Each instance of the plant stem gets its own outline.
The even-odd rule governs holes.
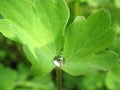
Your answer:
[[[61,90],[61,70],[60,66],[58,67],[57,68],[57,86],[58,90]]]

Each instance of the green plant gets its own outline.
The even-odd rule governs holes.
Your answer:
[[[1,71],[0,76],[0,82],[1,80],[2,84],[0,84],[0,89],[3,90],[13,90],[14,86],[15,86],[15,82],[17,75],[17,73],[15,71],[8,68],[6,68],[0,64],[0,73]],[[6,81],[7,81],[7,82],[6,83]],[[6,86],[7,86],[7,87],[6,88]]]
[[[1,64],[0,65],[0,82],[1,80],[0,85],[0,90],[51,90],[49,89],[55,90],[55,86],[54,85],[52,81],[51,83],[51,77],[50,73],[49,75],[39,77],[39,76],[34,77],[30,70],[29,71],[29,66],[23,63],[19,63],[17,69],[17,71],[10,68],[6,67]]]
[[[112,43],[114,39],[115,35],[115,31],[110,27],[111,21],[110,15],[107,11],[103,10],[99,10],[94,14],[88,17],[87,20],[82,16],[78,16],[69,27],[68,29],[65,28],[69,18],[69,11],[67,6],[64,0],[18,0],[20,1],[12,0],[0,0],[0,12],[3,17],[4,18],[0,20],[0,32],[5,36],[10,39],[21,43],[23,46],[24,51],[29,60],[32,64],[33,66],[33,70],[40,75],[43,75],[48,73],[56,67],[53,62],[54,62],[54,58],[58,63],[62,64],[63,63],[64,64],[57,67],[67,72],[72,75],[79,75],[98,70],[108,70],[112,68],[114,66],[118,64],[118,56],[115,52],[107,50],[106,48],[108,48]],[[65,60],[61,62],[61,58]],[[60,55],[62,54],[62,58]]]

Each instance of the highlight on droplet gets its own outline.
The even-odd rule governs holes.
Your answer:
[[[64,59],[63,55],[60,55],[55,57],[53,62],[55,66],[59,67],[63,65],[64,63]]]

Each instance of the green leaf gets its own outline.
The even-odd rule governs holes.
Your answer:
[[[16,36],[21,42],[22,43],[28,45],[40,46],[38,47],[42,46],[46,45],[45,44],[50,42],[53,41],[53,38],[50,32],[50,31],[47,30],[46,27],[43,26],[40,21],[38,17],[35,12],[35,8],[33,4],[28,0],[20,0],[19,2],[15,0],[10,1],[6,0],[2,1],[0,1],[0,12],[6,20],[6,23],[9,23],[10,27],[9,27],[11,30],[11,27]],[[46,38],[47,36],[47,40]]]
[[[53,63],[53,59],[54,55],[53,52],[55,51],[50,52],[52,51],[45,47],[39,48],[37,48],[35,50],[35,54],[37,57],[34,56],[34,53],[32,53],[29,47],[25,46],[24,47],[24,51],[26,54],[31,63],[32,63],[33,67],[32,69],[34,74],[37,74],[42,75],[47,74],[55,67]]]
[[[114,23],[114,25],[113,25],[118,36],[119,34],[120,36],[120,24],[118,23]]]
[[[97,90],[99,87],[99,90],[104,90],[103,87],[104,87],[104,83],[105,73],[101,72],[95,72],[93,73],[89,73],[84,76],[83,80],[83,84],[85,88],[84,90]]]
[[[0,63],[0,89],[3,90],[13,90],[14,88],[16,83],[15,82],[17,75],[17,73],[13,70],[9,69],[11,68],[6,68],[2,65]]]
[[[61,50],[62,48],[63,50],[63,42],[62,38],[63,39],[62,35],[64,31],[63,31],[68,20],[69,12],[67,5],[65,2],[65,0],[34,0],[36,8],[38,12],[37,13],[39,14],[40,20],[43,25],[45,25],[46,28],[51,31],[55,39],[55,42],[57,50],[57,54],[59,54]]]
[[[111,90],[119,90],[120,89],[119,85],[120,87],[120,79],[119,81],[120,73],[120,65],[116,65],[116,67],[115,67],[109,72],[107,74],[105,82],[108,89]]]
[[[50,74],[48,74],[48,75],[40,77],[36,77],[31,80],[30,80],[33,84],[30,85],[33,86],[33,89],[40,90],[51,90],[49,89],[54,90],[56,90],[55,86],[52,80],[52,78]]]
[[[16,38],[24,45],[25,45],[24,49],[25,53],[28,57],[30,61],[40,72],[40,70],[44,73],[40,73],[43,74],[47,73],[50,71],[54,68],[54,66],[52,62],[55,56],[56,56],[60,53],[63,48],[63,44],[64,42],[62,34],[63,34],[65,27],[69,17],[69,11],[67,6],[64,0],[48,0],[50,1],[42,0],[32,0],[34,1],[28,0],[18,0],[20,1],[12,0],[3,0],[5,1],[0,0],[0,12],[1,14],[4,18],[6,18],[1,21],[3,28],[0,28],[0,32],[1,32],[7,37],[11,39],[12,36],[15,36],[10,34],[12,30],[12,34],[14,33]],[[48,65],[47,67],[45,66]],[[48,70],[47,68],[48,66]]]
[[[120,8],[120,0],[114,0],[114,3],[117,8]]]
[[[0,33],[1,31],[3,35],[12,40],[15,40],[15,35],[13,31],[12,31],[8,22],[6,22],[6,20],[1,19],[0,22]]]
[[[111,50],[113,50],[120,55],[120,37],[119,36],[117,37],[116,38],[113,43],[109,48]]]
[[[98,70],[105,70],[105,71],[112,68],[113,66],[117,64],[118,56],[115,54],[117,53],[106,51],[101,53],[95,54],[90,54],[84,57],[80,58],[76,56],[76,57],[71,58],[71,60],[69,60],[69,62],[66,61],[63,67],[62,67],[64,71],[65,71],[73,75],[77,75],[86,74],[86,73]]]
[[[89,6],[97,8],[97,7],[101,6],[105,6],[109,4],[110,2],[110,0],[83,0],[87,2]]]
[[[118,54],[117,56],[114,52],[108,51],[104,51],[112,42],[113,41],[115,36],[115,32],[110,28],[110,24],[111,20],[110,21],[110,16],[107,11],[101,10],[96,13],[88,17],[88,18],[86,21],[84,17],[77,17],[73,23],[71,25],[69,29],[66,34],[66,36],[64,50],[63,54],[65,58],[65,63],[62,68],[65,71],[73,75],[78,75],[93,71],[98,70],[104,70],[112,68],[112,66],[116,65],[118,58]]]
[[[27,63],[19,63],[17,67],[18,71],[18,75],[16,83],[16,87],[15,90],[49,90],[51,88],[53,90],[55,90],[55,88],[54,84],[52,80],[52,76],[49,74],[45,76],[34,76],[34,74],[30,71],[29,66],[29,64]]]
[[[15,34],[18,36],[22,43],[24,42],[24,44],[29,44],[27,40],[25,40],[26,39],[27,39],[26,37],[31,40],[31,42],[33,42],[35,46],[43,46],[50,42],[54,42],[56,47],[57,54],[59,54],[62,47],[59,41],[61,41],[63,39],[62,36],[63,31],[68,20],[69,14],[69,12],[66,4],[64,0],[51,0],[47,1],[43,0],[34,0],[34,2],[30,2],[30,0],[20,0],[19,2],[15,0],[10,1],[6,0],[2,1],[0,1],[0,12],[3,16],[3,17],[12,21],[14,25],[13,26],[17,25],[17,28],[19,28],[19,30],[14,30]],[[22,36],[25,36],[24,41]]]

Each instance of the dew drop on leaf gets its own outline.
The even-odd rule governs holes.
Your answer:
[[[64,63],[64,57],[61,55],[55,57],[53,62],[56,67],[59,67],[63,65]]]

